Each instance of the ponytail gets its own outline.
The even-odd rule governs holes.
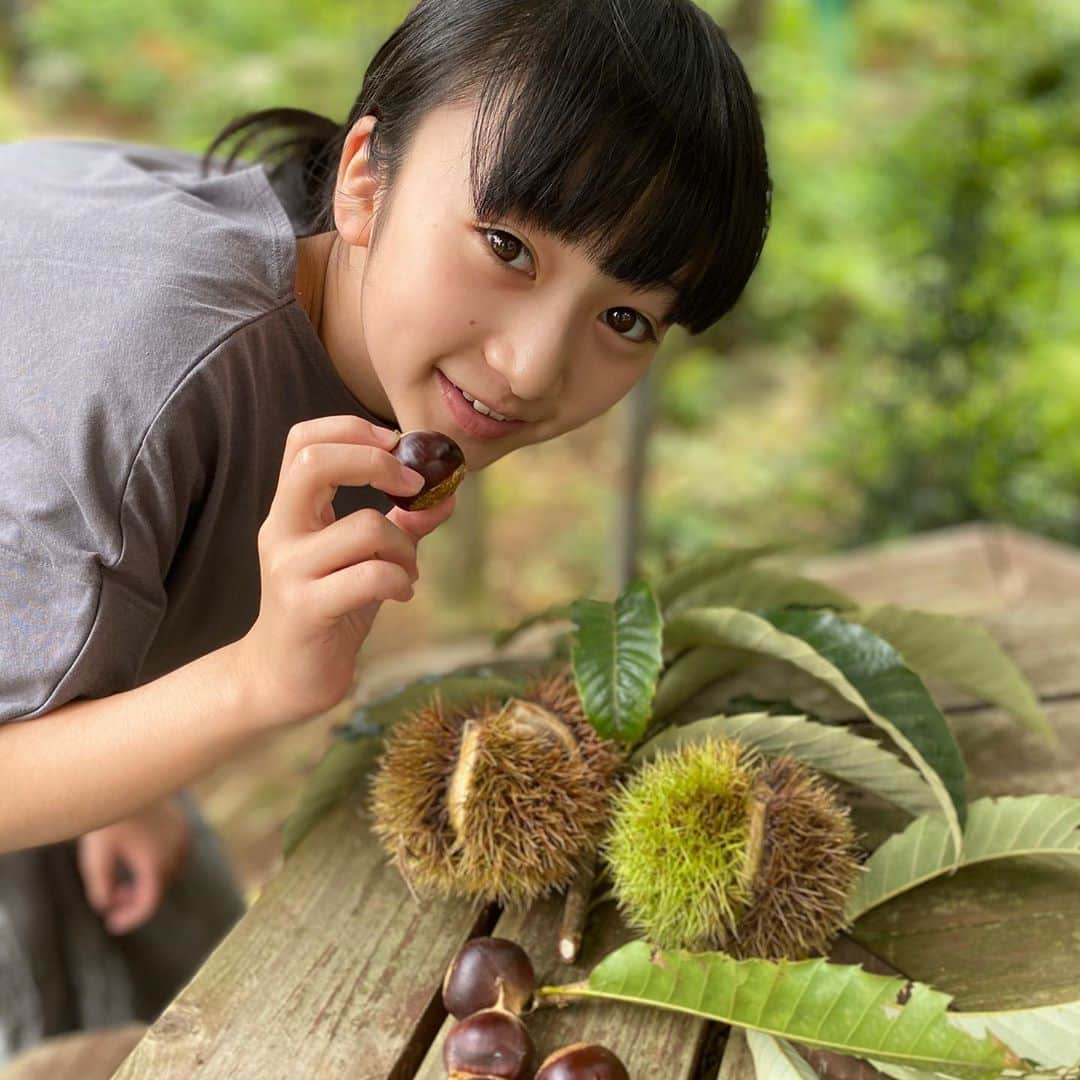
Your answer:
[[[256,149],[256,161],[268,165],[267,176],[293,222],[298,237],[333,227],[321,220],[325,215],[325,188],[336,168],[344,133],[336,122],[313,112],[296,108],[280,107],[257,111],[235,118],[220,130],[204,153],[201,164],[203,177],[209,175],[215,149],[232,140],[234,144],[222,167],[225,173],[230,172],[237,158],[260,136],[267,139],[276,131],[285,136]]]

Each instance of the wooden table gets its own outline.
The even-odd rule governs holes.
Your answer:
[[[373,838],[358,795],[343,800],[310,832],[245,916],[148,1032],[115,1075],[118,1080],[205,1077],[299,1080],[442,1078],[441,1047],[447,1024],[438,992],[445,969],[462,942],[486,932],[513,938],[528,948],[542,983],[570,982],[629,937],[610,904],[598,908],[590,922],[579,963],[568,967],[554,953],[559,897],[515,913],[457,903],[415,901]],[[958,1007],[1005,1007],[1080,998],[1080,934],[1076,933],[1080,874],[1005,860],[969,869],[922,887],[872,912],[860,922],[856,938],[841,938],[833,958],[901,971],[956,995]],[[1053,749],[991,709],[944,685],[929,688],[949,716],[971,771],[970,796],[1043,792],[1080,795],[1080,603],[1065,594],[1058,600],[977,614],[1034,685],[1062,742]],[[541,1056],[572,1041],[600,1041],[620,1054],[633,1077],[668,1080],[752,1077],[740,1039],[728,1040],[726,1027],[673,1012],[594,1002],[531,1015],[529,1025]],[[851,1061],[812,1057],[822,1076],[877,1076]],[[834,561],[827,579],[843,585],[843,563]]]

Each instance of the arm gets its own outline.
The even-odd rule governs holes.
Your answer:
[[[0,724],[0,853],[66,840],[131,816],[211,771],[216,765],[257,742],[284,718],[270,715],[267,706],[246,688],[233,642],[143,686],[108,697],[74,701],[32,721]]]
[[[340,484],[372,485],[392,495],[416,495],[424,479],[390,455],[400,435],[349,415],[319,418],[294,425],[288,438],[274,501],[257,537],[261,579],[260,614],[245,636],[145,685],[107,697],[74,701],[30,721],[0,723],[0,853],[70,839],[134,815],[260,740],[268,731],[318,715],[339,703],[351,688],[358,652],[383,601],[407,601],[418,576],[416,544],[453,512],[454,495],[429,510],[406,511],[396,507],[387,515],[364,509],[335,521],[331,499]]]

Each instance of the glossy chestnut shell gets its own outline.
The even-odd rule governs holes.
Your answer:
[[[443,1047],[443,1061],[450,1080],[531,1080],[535,1052],[532,1040],[522,1021],[515,1015],[502,1009],[492,1008],[475,1013],[456,1023],[447,1034]]]
[[[447,1012],[460,1020],[480,1010],[498,1006],[516,1014],[523,1012],[531,1001],[536,985],[535,973],[531,962],[523,947],[508,939],[495,937],[477,937],[465,942],[451,963],[443,980],[442,999]]]
[[[628,1070],[618,1057],[604,1046],[597,1044],[575,1043],[557,1050],[545,1058],[535,1076],[535,1080],[630,1080]]]
[[[430,430],[417,430],[403,433],[391,453],[403,465],[420,473],[424,480],[424,486],[413,496],[389,496],[394,504],[406,510],[418,510],[430,508],[451,495],[461,483],[466,471],[464,455],[457,443],[444,433]]]

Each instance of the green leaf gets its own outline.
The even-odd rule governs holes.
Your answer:
[[[671,663],[660,677],[652,710],[652,724],[656,726],[707,686],[732,674],[745,664],[754,654],[741,649],[701,646],[686,651]]]
[[[960,842],[960,816],[963,812],[965,771],[960,752],[946,722],[917,676],[903,665],[894,648],[869,631],[828,612],[787,609],[761,616],[728,607],[691,609],[674,616],[665,626],[665,644],[733,646],[784,659],[827,683],[886,732],[908,756],[926,781],[946,816],[958,851]]]
[[[1018,668],[984,627],[968,619],[907,609],[892,604],[858,610],[845,616],[873,631],[891,643],[902,655],[909,666],[923,676],[937,678],[950,683],[1006,710],[1031,731],[1056,741],[1056,737],[1032,688]]]
[[[689,607],[728,606],[748,610],[761,611],[793,605],[854,609],[858,606],[855,600],[828,585],[803,576],[761,567],[745,566],[733,571],[712,576],[686,588],[664,609],[665,618]]]
[[[787,1041],[763,1032],[751,1029],[746,1032],[747,1041],[754,1063],[757,1080],[817,1080],[817,1074],[807,1061],[801,1057]]]
[[[649,720],[652,702],[661,665],[662,620],[651,587],[643,579],[630,582],[613,604],[586,598],[576,600],[571,607],[574,630],[571,653],[575,682],[587,717],[601,736],[632,745],[643,736]]]
[[[962,855],[958,862],[950,856],[947,825],[940,812],[925,815],[885,841],[866,862],[847,905],[847,917],[850,922],[901,893],[960,866],[1011,856],[1042,854],[1073,856],[1080,854],[1080,799],[1053,795],[1034,795],[1021,797],[984,798],[971,803],[964,831]]]
[[[775,542],[769,544],[741,547],[733,546],[721,547],[697,554],[657,580],[654,585],[655,596],[662,610],[666,610],[687,589],[695,587],[707,579],[724,575],[737,568],[748,565],[758,559],[777,552],[791,549],[792,545]]]
[[[336,740],[307,779],[296,808],[285,821],[283,829],[283,855],[288,858],[300,842],[329,810],[358,785],[369,772],[382,752],[382,733],[398,720],[430,702],[438,694],[444,706],[462,706],[494,697],[502,700],[520,692],[523,687],[522,681],[503,677],[478,677],[448,675],[441,678],[415,683],[364,707],[369,733],[347,740]]]
[[[921,775],[873,740],[857,735],[842,727],[818,723],[799,715],[771,715],[765,712],[736,715],[717,715],[666,729],[638,748],[631,760],[635,762],[649,760],[658,753],[673,750],[684,743],[697,741],[712,736],[734,738],[767,754],[788,753],[820,771],[865,788],[914,815],[932,812],[939,803]]]
[[[657,951],[641,940],[633,941],[605,957],[584,982],[538,989],[538,999],[571,1000],[578,997],[614,1000],[676,1010],[786,1038],[811,1046],[980,1080],[996,1080],[1007,1060],[1005,1050],[987,1037],[977,1040],[953,1022],[956,1014],[945,1011],[952,998],[928,986],[899,978],[872,974],[855,965],[837,965],[822,959],[795,961],[738,960],[719,952]]]

